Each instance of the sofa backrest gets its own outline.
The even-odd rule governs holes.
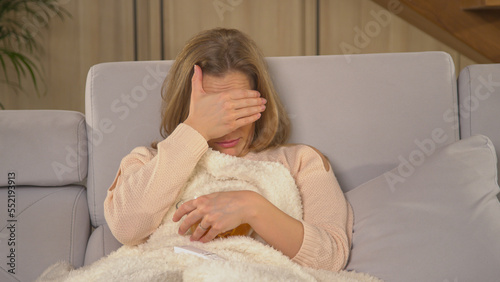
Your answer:
[[[16,170],[23,177],[18,180],[20,185],[47,186],[62,186],[82,181],[87,177],[87,140],[84,116],[80,113],[71,111],[49,110],[5,110],[0,112],[0,127],[2,131],[0,146],[0,186],[7,186],[7,173]]]
[[[440,52],[421,53],[344,55],[267,58],[271,75],[292,122],[291,143],[304,143],[315,147],[325,154],[329,159],[343,190],[347,191],[372,178],[399,165],[405,170],[417,165],[437,148],[459,139],[458,126],[456,81],[453,62],[448,54]],[[148,146],[153,140],[161,140],[159,133],[161,99],[160,88],[172,62],[167,61],[103,63],[92,67],[88,75],[86,93],[86,115],[89,144],[88,199],[92,223],[96,226],[104,224],[103,203],[108,188],[115,176],[121,159],[136,146]]]
[[[103,204],[107,191],[117,172],[121,159],[137,146],[148,146],[153,140],[161,140],[159,132],[161,99],[160,90],[164,79],[171,65],[171,61],[152,61],[148,62],[128,62],[106,63],[95,65],[89,71],[86,84],[86,117],[89,148],[89,161],[87,185],[89,209],[93,226],[99,226],[105,224]]]
[[[0,110],[0,270],[0,281],[34,281],[47,267],[61,260],[68,261],[76,267],[83,266],[86,246],[91,229],[85,188],[81,183],[87,176],[87,140],[84,115],[78,112],[51,110]]]
[[[459,95],[460,130],[462,139],[478,134],[482,134],[489,137],[496,149],[497,157],[497,161],[500,157],[500,64],[484,64],[480,65],[471,65],[463,69],[460,73],[458,81]],[[498,170],[500,174],[500,166]]]

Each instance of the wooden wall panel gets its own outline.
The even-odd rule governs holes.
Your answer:
[[[462,57],[459,52],[444,44],[401,19],[398,15],[404,7],[398,6],[382,7],[369,0],[320,0],[320,54],[345,54],[368,53],[405,52],[436,51],[443,51],[449,53],[453,59],[458,73],[463,66],[461,62]],[[469,59],[468,64],[475,63]]]
[[[456,65],[457,73],[466,66],[476,62],[399,18],[397,8],[380,6],[370,0],[178,0],[60,0],[73,17],[62,21],[55,17],[49,28],[49,32],[40,31],[45,51],[41,58],[47,85],[47,94],[39,99],[27,83],[27,94],[14,95],[12,90],[0,84],[0,100],[7,109],[59,109],[84,111],[84,96],[86,76],[91,65],[103,62],[118,61],[174,59],[187,40],[201,30],[220,26],[240,29],[250,35],[262,49],[266,56],[292,56],[326,54],[433,51],[438,50],[450,53]],[[364,32],[367,37],[363,42],[360,32]],[[384,11],[393,11],[388,18]],[[348,50],[346,46],[354,47]]]
[[[492,62],[500,62],[500,42],[498,39],[500,36],[500,10],[496,9],[469,11],[471,10],[464,10],[460,1],[410,0],[396,0],[405,8],[401,14],[402,18],[443,42],[452,46],[458,51],[479,62],[485,63]],[[395,0],[372,0],[382,5],[387,5]]]
[[[457,70],[457,76],[461,70],[468,66],[474,64],[478,64],[475,61],[462,54],[460,54],[459,61],[459,68]]]
[[[163,0],[150,0],[148,1],[136,1],[136,16],[137,32],[136,36],[137,40],[136,44],[137,50],[137,60],[162,60],[162,26],[163,20],[162,18],[163,14],[161,10]]]
[[[266,56],[314,55],[316,50],[316,0],[310,0],[189,0],[181,1],[171,0],[164,0],[165,50],[165,59],[174,59],[187,40],[202,30],[218,27],[227,27],[240,29],[254,39],[261,48]]]
[[[134,60],[133,7],[133,0],[78,0],[70,1],[66,0],[64,6],[71,14],[71,18],[67,18],[63,21],[56,17],[49,26],[49,32],[39,31],[43,42],[44,52],[40,58],[46,80],[46,94],[38,98],[29,83],[25,83],[28,94],[15,95],[12,90],[1,85],[0,91],[3,93],[0,98],[6,109],[56,109],[73,110],[84,112],[84,96],[86,77],[89,69],[92,65],[103,62],[129,60]]]

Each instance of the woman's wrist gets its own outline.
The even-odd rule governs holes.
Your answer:
[[[188,118],[183,123],[189,126],[195,130],[207,141],[209,140],[208,137],[201,128],[194,123]]]
[[[246,204],[245,208],[247,212],[245,214],[243,221],[251,226],[254,226],[256,222],[262,219],[262,214],[266,214],[262,211],[266,208],[266,204],[272,204],[264,198],[264,197],[257,193],[252,191],[245,191],[244,200]]]
[[[254,192],[250,192],[253,194],[243,195],[249,199],[245,202],[249,204],[247,208],[246,218],[244,222],[248,223],[256,233],[260,236],[269,244],[291,258],[297,254],[302,245],[304,233],[302,222],[291,217],[275,206],[260,194]]]

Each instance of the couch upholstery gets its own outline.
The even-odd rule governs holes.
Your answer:
[[[460,130],[462,139],[478,134],[482,134],[488,136],[497,147],[497,156],[500,156],[500,124],[498,121],[500,117],[500,64],[485,64],[483,65],[472,65],[464,68],[460,73],[458,81],[459,93],[459,98]]]
[[[269,58],[270,69],[275,85],[290,116],[293,125],[291,142],[310,144],[324,153],[330,160],[343,189],[347,191],[397,165],[399,155],[407,155],[415,146],[415,141],[427,138],[434,128],[442,128],[448,137],[447,143],[458,140],[458,119],[444,120],[441,114],[456,107],[456,93],[454,68],[450,57],[443,53],[433,53],[415,54],[371,55],[347,59],[339,56]],[[160,138],[158,134],[161,100],[159,93],[162,81],[172,62],[155,61],[149,62],[139,62],[107,63],[94,66],[90,71],[87,80],[86,105],[87,128],[89,139],[89,170],[87,186],[91,219],[94,226],[100,226],[105,223],[102,203],[106,195],[106,189],[113,180],[121,158],[137,146],[147,144]],[[432,68],[422,68],[424,58]],[[433,103],[429,106],[428,99],[433,99]]]
[[[453,62],[448,54],[440,52],[380,54],[341,56],[285,57],[267,58],[271,75],[292,122],[292,134],[290,142],[308,144],[317,148],[328,157],[344,192],[349,192],[364,183],[404,163],[413,163],[417,152],[434,152],[459,140],[459,127],[463,136],[467,130],[472,134],[481,133],[491,137],[494,144],[500,147],[500,140],[493,135],[499,131],[474,130],[482,121],[474,119],[465,130],[466,116],[461,115],[459,125],[457,83]],[[86,127],[88,163],[87,187],[88,219],[95,230],[89,237],[88,223],[73,221],[65,222],[66,226],[77,225],[82,227],[81,236],[87,238],[85,250],[74,251],[80,258],[73,262],[77,267],[83,262],[89,264],[120,246],[106,225],[102,205],[108,188],[116,174],[120,160],[135,147],[146,145],[160,138],[159,131],[161,99],[160,94],[161,85],[172,62],[168,61],[104,63],[92,67],[88,74],[86,92]],[[21,135],[32,124],[19,117],[29,115],[31,111],[0,111],[0,126],[2,133],[0,174],[0,208],[6,211],[6,175],[13,169],[19,172],[19,182],[35,158],[21,149],[26,159],[17,158],[20,153],[11,150],[18,139],[31,140]],[[47,259],[34,270],[11,276],[7,273],[0,273],[11,280],[35,277],[40,270],[59,259],[69,259],[61,254],[48,257],[42,250],[31,254]],[[49,136],[58,136],[69,130],[83,131],[75,123],[73,130],[56,125],[58,131]],[[34,217],[33,230],[41,226],[42,219],[36,218],[49,211],[41,209]],[[490,73],[500,75],[500,67],[493,64],[484,76],[487,81]],[[26,185],[45,185],[44,173]],[[482,118],[487,121],[498,115],[492,107]],[[11,144],[4,147],[3,136],[4,128],[8,130]],[[81,171],[78,178],[72,178],[62,186],[81,181],[86,175]],[[470,89],[474,89],[474,67],[469,67]],[[466,75],[462,72],[459,87],[462,92]],[[68,241],[54,239],[62,248]],[[62,202],[75,201],[69,197],[58,199]],[[58,208],[57,212],[62,213],[62,204],[54,203]],[[483,109],[478,108],[470,113],[479,114]],[[50,144],[55,141],[50,138],[42,141]],[[434,277],[448,277],[452,282],[454,277],[438,275]],[[499,98],[491,94],[488,101]],[[460,91],[460,103],[464,102],[463,95]],[[79,186],[69,186],[73,189],[84,189]],[[359,252],[354,244],[353,255]],[[491,84],[486,89],[497,88]],[[485,122],[493,127],[495,122]],[[1,245],[2,254],[6,247]],[[0,234],[6,234],[5,227]]]
[[[83,266],[86,246],[91,229],[85,187],[81,182],[87,177],[87,140],[84,115],[76,112],[56,111],[21,110],[19,111],[0,111],[0,258],[0,281],[32,281],[46,268],[58,260],[67,260],[77,266]]]

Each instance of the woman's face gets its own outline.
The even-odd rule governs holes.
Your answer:
[[[216,139],[209,140],[208,145],[213,149],[222,153],[234,156],[244,156],[247,152],[253,138],[254,128],[254,122],[245,126],[241,127],[226,135]],[[203,88],[206,93],[219,93],[234,90],[252,90],[251,85],[247,76],[241,72],[236,71],[232,71],[221,77],[214,76],[206,74],[203,75]]]

